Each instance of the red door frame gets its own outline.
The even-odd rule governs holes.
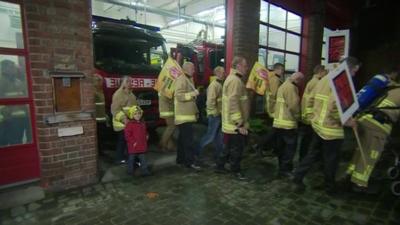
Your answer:
[[[39,179],[40,175],[40,165],[36,129],[36,121],[35,112],[32,89],[32,81],[29,56],[27,33],[25,8],[22,0],[1,0],[4,2],[8,2],[20,5],[22,31],[23,35],[24,49],[0,48],[0,54],[6,55],[23,56],[25,60],[25,66],[28,94],[27,98],[0,99],[0,105],[16,105],[20,104],[29,105],[30,115],[30,120],[32,132],[32,143],[4,147],[0,147],[0,188],[18,184],[25,183]]]

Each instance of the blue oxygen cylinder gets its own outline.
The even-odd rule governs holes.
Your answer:
[[[365,109],[371,104],[379,97],[382,95],[384,89],[388,86],[389,82],[389,78],[387,76],[378,74],[371,78],[367,84],[357,93],[357,98],[360,106],[359,110],[361,110]]]

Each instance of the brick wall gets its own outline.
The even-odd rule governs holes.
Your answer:
[[[233,55],[241,55],[247,59],[250,67],[258,60],[259,32],[259,24],[260,0],[235,0],[235,15],[233,23]]]
[[[41,181],[42,185],[52,190],[60,190],[88,184],[97,181],[97,158],[96,135],[96,125],[94,119],[69,122],[62,122],[49,125],[45,123],[45,118],[54,114],[52,79],[47,72],[61,69],[84,72],[85,77],[81,79],[82,111],[89,112],[94,110],[93,96],[94,90],[89,78],[93,72],[92,39],[90,28],[91,18],[91,5],[90,0],[26,0],[24,5],[26,16],[29,55],[32,74],[32,84],[36,117],[39,151],[41,162]],[[57,132],[58,128],[71,127],[73,126],[82,126],[85,134],[68,137],[58,137]]]
[[[305,12],[303,18],[303,30],[302,45],[301,66],[300,71],[304,73],[307,77],[307,79],[311,79],[313,72],[313,68],[317,65],[321,63],[321,59],[323,39],[323,31],[325,18],[325,14],[326,2],[318,0],[305,0]]]

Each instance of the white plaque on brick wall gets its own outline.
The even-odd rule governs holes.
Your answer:
[[[78,126],[76,127],[70,127],[62,128],[58,128],[58,137],[71,136],[83,134],[83,128],[82,126]]]

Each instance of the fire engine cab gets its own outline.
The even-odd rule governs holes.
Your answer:
[[[123,76],[129,76],[132,78],[133,92],[137,98],[139,104],[144,111],[144,118],[149,127],[154,127],[161,123],[158,111],[158,98],[157,93],[153,88],[162,66],[168,55],[165,46],[165,40],[159,32],[159,28],[134,22],[129,20],[118,20],[97,16],[93,16],[92,25],[95,69],[96,75],[103,80],[104,105],[106,114],[111,118],[110,109],[113,94],[119,87]]]

